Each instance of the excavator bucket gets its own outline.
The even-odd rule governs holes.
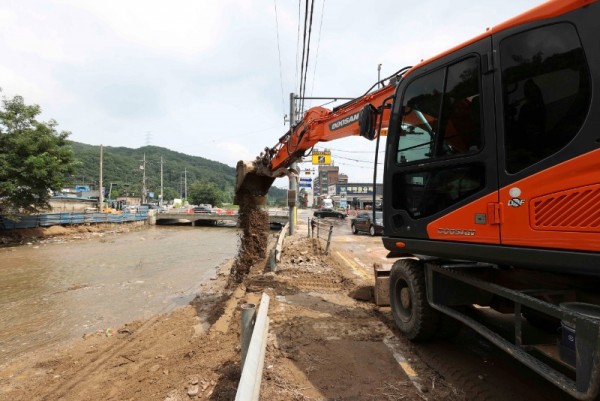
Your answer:
[[[239,205],[247,195],[254,197],[254,203],[258,205],[264,204],[266,201],[266,196],[275,178],[261,173],[257,167],[255,162],[242,160],[237,163],[236,170],[236,191],[234,199],[234,204]]]

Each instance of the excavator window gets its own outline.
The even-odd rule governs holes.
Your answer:
[[[440,156],[461,154],[479,151],[481,144],[481,120],[479,100],[480,95],[479,74],[479,58],[471,57],[449,67],[447,71],[446,88],[444,95],[444,104],[441,121],[442,133],[442,143],[438,152]]]
[[[406,86],[403,101],[401,133],[399,138],[396,162],[402,164],[418,161],[422,162],[402,173],[394,175],[393,187],[398,188],[392,202],[394,208],[405,210],[414,218],[425,218],[450,207],[483,189],[486,183],[485,174],[485,167],[482,163],[450,164],[439,165],[437,161],[478,152],[482,145],[482,121],[480,107],[480,56],[470,56],[459,61],[415,79]]]
[[[398,189],[398,196],[394,198],[394,208],[406,210],[414,218],[422,218],[430,216],[451,206],[482,189],[485,185],[485,167],[479,163],[474,163],[463,165],[455,165],[451,167],[443,166],[418,170],[395,175],[393,186]]]
[[[514,174],[555,153],[568,144],[578,133],[588,112],[590,103],[590,92],[589,71],[586,60],[576,29],[569,23],[560,23],[523,32],[504,39],[500,44],[500,50],[504,112],[505,160],[507,173]]]
[[[402,125],[402,132],[397,155],[397,163],[403,163],[426,159],[433,157],[434,144],[438,127],[438,116],[442,100],[444,74],[444,70],[440,69],[414,80],[407,88],[404,95]]]
[[[481,119],[479,101],[480,94],[479,71],[479,58],[474,56],[458,62],[446,68],[440,69],[417,79],[410,83],[405,91],[403,104],[402,131],[398,147],[397,163],[406,163],[414,161],[477,152],[481,146]]]

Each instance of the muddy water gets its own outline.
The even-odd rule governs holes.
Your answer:
[[[238,230],[233,227],[167,227],[163,226],[127,233],[109,235],[89,240],[74,240],[62,243],[37,244],[10,248],[0,248],[0,364],[27,352],[46,346],[80,337],[85,333],[109,329],[127,322],[165,312],[190,301],[196,294],[199,283],[214,276],[216,267],[235,255],[239,241]]]

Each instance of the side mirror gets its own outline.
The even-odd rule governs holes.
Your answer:
[[[375,139],[376,129],[376,125],[378,112],[376,108],[369,103],[363,107],[359,113],[358,123],[360,136],[365,138],[371,140]]]

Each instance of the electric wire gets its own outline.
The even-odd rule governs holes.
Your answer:
[[[311,98],[313,95],[316,78],[317,63],[318,59],[320,44],[322,28],[324,15],[325,0],[323,0],[319,29],[318,39],[317,44],[314,67],[313,72],[313,78],[311,90],[310,94]]]
[[[302,53],[300,71],[300,78],[298,92],[301,98],[302,96],[302,88],[304,72],[304,65],[306,46],[306,41],[308,10],[308,0],[305,0],[304,26],[303,31],[303,40]],[[300,103],[302,105],[302,98]],[[299,109],[302,110],[302,106]]]
[[[314,0],[311,0],[310,13],[310,18],[308,28],[309,29],[308,38],[306,45],[306,56],[304,74],[302,93],[302,111],[304,108],[304,98],[306,94],[306,88],[307,76],[309,64],[311,33],[312,35],[312,28],[314,9]]]
[[[276,26],[277,40],[277,44],[279,63],[280,82],[281,92],[282,111],[284,115],[285,113],[285,105],[283,87],[283,78],[282,67],[281,56],[280,43],[279,30],[278,21],[277,4],[277,0],[274,0],[275,18]]]
[[[375,153],[374,151],[364,150],[366,151],[348,150],[344,150],[338,149],[328,148],[328,150],[345,153],[367,153],[371,154]],[[385,149],[381,150],[379,150],[379,153],[385,153]]]
[[[301,0],[298,0],[298,18],[297,31],[296,52],[296,68],[294,82],[298,82],[298,78],[299,58],[300,35],[301,15]],[[290,116],[291,120],[292,116]]]
[[[339,156],[336,156],[336,159],[340,159],[357,162],[364,163],[368,163],[372,165],[375,162],[372,160],[364,160],[349,158],[341,156],[337,155]],[[377,164],[382,164],[380,163],[379,163]]]

